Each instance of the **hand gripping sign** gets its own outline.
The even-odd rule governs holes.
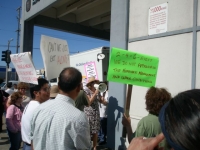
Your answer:
[[[129,116],[130,104],[131,103],[132,85],[135,85],[147,87],[155,86],[155,85],[157,74],[159,60],[157,57],[151,56],[144,54],[133,52],[117,48],[112,48],[110,60],[109,65],[108,75],[107,77],[108,81],[118,82],[126,84],[128,84],[127,96],[126,98],[125,109],[125,113],[127,117]],[[125,128],[123,128],[123,136],[124,138],[126,134]]]

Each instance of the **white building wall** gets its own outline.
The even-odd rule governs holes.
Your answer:
[[[130,0],[130,7],[129,26],[129,39],[148,35],[148,15],[149,8],[154,6],[168,2],[168,32],[171,31],[178,30],[186,28],[191,28],[193,24],[193,0],[145,0]]]
[[[192,28],[193,26],[193,0],[187,1],[189,0],[153,0],[149,1],[143,0],[130,0],[129,32],[129,39],[128,48],[130,51],[134,51],[159,57],[160,60],[159,65],[156,84],[157,87],[163,87],[165,88],[174,95],[181,91],[191,89],[192,73],[192,60],[193,36],[192,32],[188,33],[149,39],[138,41],[132,42],[130,41],[134,41],[134,38],[140,38],[148,35],[148,15],[149,8],[154,6],[168,2],[168,28],[167,32],[176,31],[178,30]],[[148,88],[136,86],[133,86],[130,115],[132,119],[132,127],[135,131],[138,121],[142,118],[149,113],[145,110],[145,95]],[[197,68],[196,76],[197,74],[196,87],[200,87],[200,79],[197,78],[200,74],[200,61],[197,60]],[[200,56],[200,41],[197,46],[197,59]],[[200,33],[198,33],[198,40],[200,37]],[[197,22],[200,23],[200,21]]]
[[[197,25],[200,26],[200,1],[198,0],[198,12],[197,21]]]
[[[197,32],[197,42],[198,40],[197,44],[197,48],[196,63],[196,88],[199,88],[200,90],[200,32]]]

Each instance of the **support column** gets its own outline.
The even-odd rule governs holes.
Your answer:
[[[110,82],[109,85],[109,97],[108,114],[108,118],[107,133],[108,131],[107,138],[107,146],[112,149],[115,150],[124,150],[126,149],[125,144],[125,140],[122,136],[122,129],[123,127],[121,123],[124,110],[124,105],[126,97],[126,88],[125,84]],[[116,47],[124,49],[128,49],[128,39],[129,19],[129,0],[112,0],[111,11],[111,28],[110,35],[111,33],[110,42],[110,47]]]
[[[20,52],[31,52],[31,55],[33,55],[33,38],[34,28],[34,24],[33,20],[29,20],[31,21],[24,21],[21,25],[21,29],[20,44]]]

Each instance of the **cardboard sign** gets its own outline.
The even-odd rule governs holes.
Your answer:
[[[147,55],[129,51],[117,48],[112,48],[111,54],[107,79],[110,81],[119,82],[121,83],[135,85],[147,87],[155,86],[156,79],[157,73],[158,68],[159,58],[152,56]]]
[[[22,82],[30,83],[34,84],[38,84],[37,76],[35,68],[32,61],[30,52],[24,52],[26,53],[12,54],[10,55],[11,59],[12,62],[14,66],[19,77],[19,80]]]
[[[149,12],[148,27],[148,34],[151,35],[160,33],[167,32],[167,24],[168,8],[168,3],[164,3],[164,4],[159,5],[149,8]]]
[[[42,35],[41,37],[40,48],[42,56],[45,69],[46,78],[49,79],[57,78],[62,70],[65,68],[70,66],[69,51],[67,41],[65,40],[54,38]]]
[[[98,76],[96,68],[95,62],[91,62],[84,65],[84,66],[86,74],[87,80],[89,77],[93,77],[91,76],[96,77],[94,78],[98,80]]]

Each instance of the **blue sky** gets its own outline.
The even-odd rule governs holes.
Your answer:
[[[70,54],[72,54],[83,51],[103,46],[109,46],[109,41],[106,41],[87,37],[68,33],[66,32],[62,32],[49,29],[45,28],[35,27],[34,30],[34,35],[33,56],[33,62],[35,66],[36,69],[40,69],[44,68],[44,67],[40,50],[40,39],[42,34],[45,35],[49,36],[66,40],[68,43]],[[10,43],[10,50],[12,51],[12,55],[16,53],[17,37],[17,32],[16,32],[18,25],[17,18],[18,14],[19,13],[15,10],[20,7],[22,2],[21,0],[1,0],[0,3],[0,52],[0,56],[2,51],[7,50],[8,42],[11,38],[15,39]],[[0,58],[0,66],[4,66],[6,65]],[[13,67],[12,63],[10,67]]]

